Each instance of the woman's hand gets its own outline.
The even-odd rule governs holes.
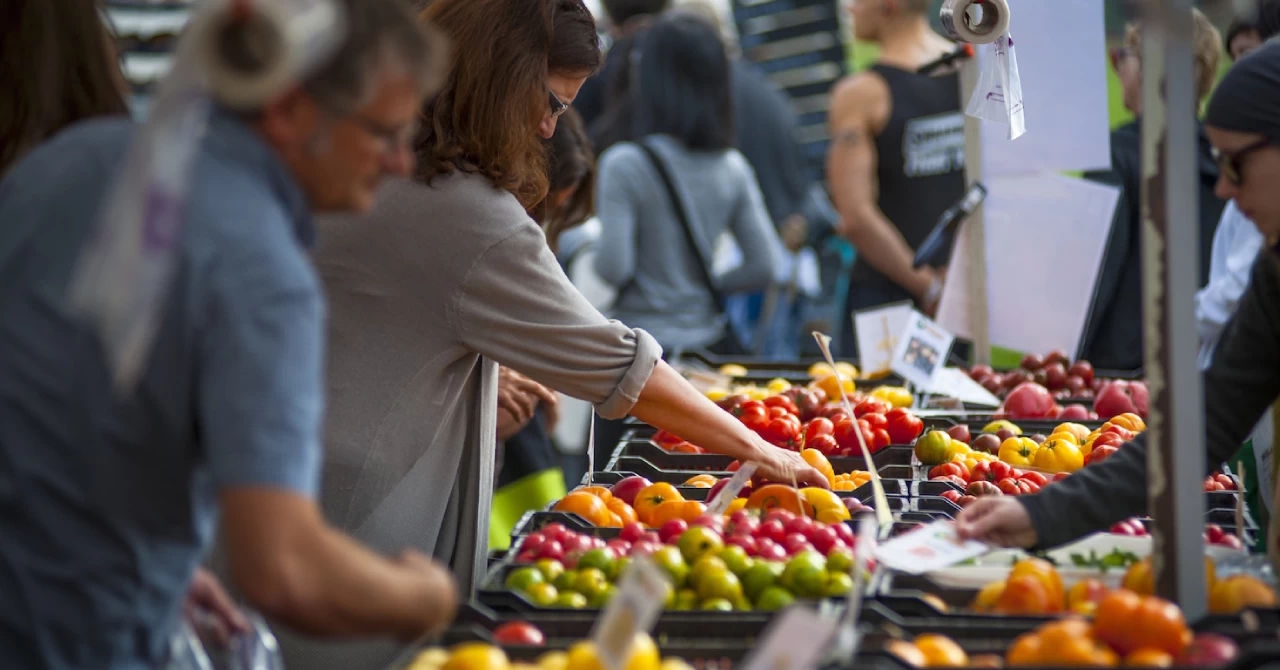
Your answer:
[[[225,647],[233,636],[250,632],[250,624],[236,606],[214,575],[202,567],[197,567],[193,575],[184,604],[184,615],[193,628],[199,631],[206,623],[208,631],[217,645]]]
[[[773,482],[788,484],[794,481],[797,486],[803,487],[808,486],[829,489],[830,484],[825,475],[807,463],[798,453],[777,447],[758,439],[763,458],[756,461],[759,475]]]
[[[498,409],[508,412],[507,423],[513,422],[517,424],[516,432],[531,420],[540,402],[548,408],[554,408],[558,403],[558,395],[553,391],[506,367],[500,367],[498,386]],[[500,415],[500,423],[504,419]]]
[[[961,538],[977,540],[1004,547],[1014,547],[1029,548],[1037,543],[1037,535],[1026,509],[1016,498],[1003,496],[981,497],[962,511],[957,520],[957,532]]]

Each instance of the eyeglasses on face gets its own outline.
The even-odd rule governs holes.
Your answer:
[[[548,93],[549,99],[548,101],[552,119],[556,119],[568,110],[569,104],[562,101],[553,91],[548,88]]]
[[[1264,148],[1280,144],[1275,138],[1264,138],[1232,152],[1225,152],[1213,148],[1213,156],[1223,176],[1231,183],[1237,186],[1242,185],[1243,177],[1243,167],[1245,159],[1251,154]]]

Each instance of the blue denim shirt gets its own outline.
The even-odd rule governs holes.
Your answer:
[[[136,391],[126,397],[114,396],[99,339],[67,308],[68,281],[105,196],[118,173],[135,126],[125,119],[89,121],[67,129],[18,163],[0,184],[0,658],[5,669],[130,670],[155,667],[165,653],[192,570],[213,540],[219,489],[230,486],[265,486],[315,496],[321,455],[323,301],[318,281],[304,251],[313,233],[305,196],[271,149],[240,121],[215,116],[199,155],[186,215],[179,267],[148,364]]]

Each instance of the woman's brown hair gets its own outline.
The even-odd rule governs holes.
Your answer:
[[[533,217],[544,226],[548,242],[553,251],[557,251],[559,235],[586,222],[594,212],[594,183],[595,163],[592,145],[581,116],[572,108],[565,112],[559,120],[555,134],[549,142],[549,195],[540,205],[534,208]],[[568,189],[573,189],[563,203],[552,202],[555,197]]]
[[[0,5],[0,86],[5,92],[0,97],[0,177],[4,174],[21,156],[66,126],[86,118],[128,113],[124,82],[116,59],[113,39],[99,12],[99,3],[92,0],[4,0]]]
[[[427,180],[456,171],[484,175],[498,188],[513,193],[527,210],[543,200],[548,192],[546,150],[535,129],[549,107],[548,74],[587,76],[596,70],[602,60],[594,20],[581,0],[433,0],[421,16],[446,34],[455,50],[454,64],[444,88],[424,110],[425,122],[417,147],[421,176]]]

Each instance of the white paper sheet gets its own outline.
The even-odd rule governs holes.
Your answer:
[[[1105,40],[1104,3],[1097,0],[1032,0],[1013,3],[1011,33],[1016,40],[1017,60],[1030,132],[1014,141],[1007,140],[1008,126],[983,121],[983,161],[985,178],[1049,171],[1067,171],[1099,169],[1110,165],[1107,71],[1107,48]],[[990,56],[987,49],[979,49],[979,61]]]
[[[858,362],[865,374],[869,374],[889,371],[898,339],[913,310],[912,303],[902,302],[873,309],[856,312],[852,315],[857,342]]]
[[[1119,194],[1118,188],[1050,173],[1033,176],[993,178],[986,184],[990,192],[984,205],[986,241],[989,327],[991,344],[1020,351],[1078,351]],[[967,237],[963,228],[956,241],[938,311],[937,322],[960,337],[972,338],[967,300],[969,264]]]

